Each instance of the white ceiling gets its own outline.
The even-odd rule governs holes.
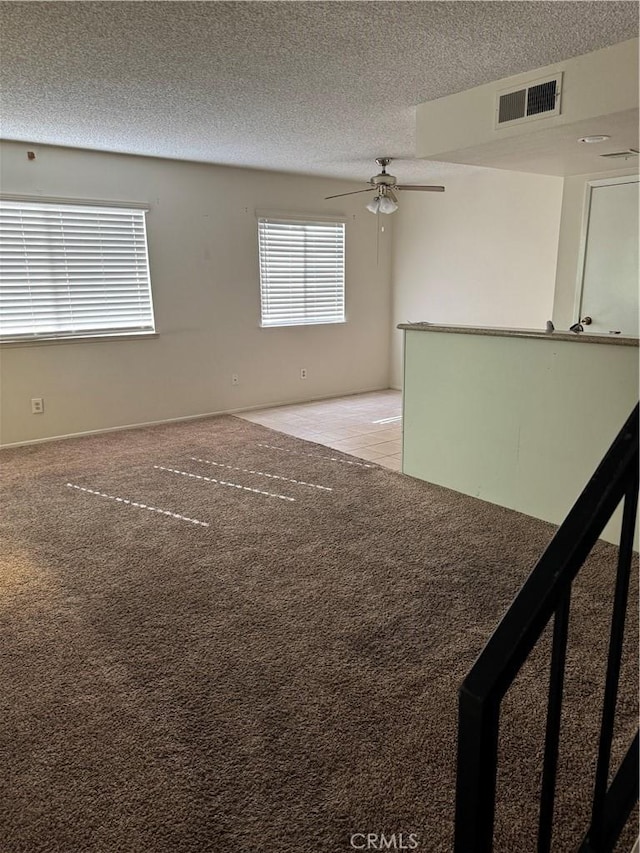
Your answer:
[[[431,179],[467,167],[414,160],[415,105],[633,38],[639,33],[637,2],[434,2],[78,2],[12,2],[0,2],[0,77],[3,138],[17,140],[365,180],[376,170],[373,158],[386,154],[409,162],[395,163],[393,170],[403,182]]]

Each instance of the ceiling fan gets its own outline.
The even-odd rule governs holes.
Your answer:
[[[417,191],[444,192],[445,186],[413,185],[399,185],[395,176],[387,173],[386,168],[391,162],[393,158],[381,157],[375,161],[381,169],[379,173],[370,178],[368,182],[371,186],[366,189],[348,192],[326,197],[326,200],[353,194],[374,191],[375,195],[371,202],[365,207],[374,214],[380,213],[389,214],[398,209],[396,191],[402,191],[406,190]]]

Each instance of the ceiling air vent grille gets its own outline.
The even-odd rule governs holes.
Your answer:
[[[498,93],[496,112],[496,127],[521,123],[560,114],[561,73],[552,79],[536,80],[523,87]]]
[[[525,109],[527,92],[526,88],[505,94],[499,98],[499,109],[498,124],[522,118],[526,114]]]
[[[598,155],[604,158],[611,159],[628,159],[632,157],[637,157],[640,152],[636,149],[630,148],[624,151],[614,152]]]

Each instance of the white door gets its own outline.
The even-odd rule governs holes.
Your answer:
[[[639,199],[638,178],[630,178],[620,182],[592,186],[585,255],[580,318],[591,317],[592,323],[585,326],[585,332],[611,333],[618,332],[627,336],[638,337],[639,327],[638,209]]]

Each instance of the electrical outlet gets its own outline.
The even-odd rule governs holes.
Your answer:
[[[44,403],[43,398],[31,398],[31,408],[32,414],[39,414],[44,412]]]
[[[302,380],[306,380],[307,378],[307,369],[305,368],[301,368],[300,371],[300,379]]]
[[[234,387],[235,386],[239,385],[239,375],[235,373],[233,373],[231,379],[231,383]]]

